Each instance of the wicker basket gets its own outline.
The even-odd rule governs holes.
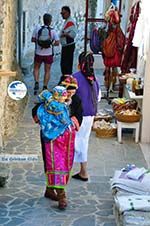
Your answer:
[[[91,130],[94,131],[98,130],[96,129],[98,128],[93,127],[95,126],[93,125]]]
[[[115,113],[117,111],[125,110],[129,109],[132,110],[137,108],[137,101],[135,100],[130,100],[126,101],[124,104],[120,104],[118,103],[112,102],[112,107]]]
[[[103,120],[103,119],[108,122],[112,120],[112,116],[111,115],[107,115],[101,116],[102,115],[97,115],[94,117],[94,121]]]
[[[94,130],[96,131],[96,137],[105,138],[115,137],[117,134],[117,128],[105,129],[98,128]]]
[[[125,122],[129,123],[132,122],[130,123],[135,122],[136,122],[140,121],[141,117],[141,113],[138,112],[137,115],[125,115],[121,114],[118,112],[116,112],[115,115],[116,119],[121,122]]]

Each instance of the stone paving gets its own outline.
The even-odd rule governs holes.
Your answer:
[[[130,133],[123,136],[123,144],[119,144],[115,138],[103,139],[95,137],[95,133],[93,131],[91,134],[89,146],[88,167],[90,177],[88,182],[82,182],[72,179],[71,180],[67,188],[67,192],[69,204],[67,209],[63,211],[58,210],[57,206],[57,202],[49,200],[43,197],[45,186],[45,179],[39,139],[39,126],[33,123],[31,116],[31,109],[36,98],[33,95],[33,79],[32,74],[25,76],[25,83],[27,84],[29,92],[29,100],[26,108],[24,117],[18,128],[16,134],[10,139],[5,148],[4,152],[8,154],[35,154],[39,156],[39,160],[34,162],[18,163],[11,163],[7,164],[10,173],[8,182],[4,188],[0,188],[0,226],[116,226],[115,219],[113,212],[113,199],[111,194],[109,180],[113,175],[115,170],[123,167],[128,163],[133,163],[139,166],[147,166],[139,145],[134,143],[134,138],[132,138]],[[58,65],[59,59],[58,57],[52,68],[53,72],[50,84],[51,87],[55,85],[59,79],[59,69]],[[78,168],[78,165],[74,165],[73,171],[76,172]],[[105,100],[100,103],[105,104]]]

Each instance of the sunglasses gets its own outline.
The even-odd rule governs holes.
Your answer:
[[[64,15],[68,12],[62,12],[59,14]]]

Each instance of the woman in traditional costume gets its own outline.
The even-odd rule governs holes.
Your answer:
[[[68,92],[66,88],[62,86],[57,86],[53,89],[52,93],[45,89],[39,96],[39,100],[43,103],[37,108],[37,115],[41,128],[41,141],[45,172],[46,174],[46,186],[45,197],[49,198],[53,200],[58,201],[59,205],[57,206],[61,209],[65,209],[67,206],[67,199],[65,191],[65,188],[68,183],[71,171],[73,165],[74,153],[74,147],[75,135],[76,131],[80,124],[82,120],[82,110],[81,105],[78,109],[79,113],[75,116],[70,114],[75,112],[71,110],[71,99],[72,95],[68,94]],[[75,79],[71,87],[75,94],[77,83]],[[69,100],[70,104],[67,104]]]

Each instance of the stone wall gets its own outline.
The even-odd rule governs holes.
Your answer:
[[[2,146],[3,141],[7,139],[11,135],[13,135],[16,128],[19,120],[22,116],[24,107],[25,107],[25,102],[27,101],[27,97],[23,100],[19,101],[14,101],[8,97],[7,92],[7,88],[10,82],[14,80],[21,80],[21,72],[18,67],[16,61],[16,51],[17,25],[16,27],[17,21],[17,1],[11,0],[1,0],[0,3],[0,59],[0,91],[1,89],[0,101],[0,146]],[[16,71],[16,77],[11,77],[9,71]],[[9,72],[2,76],[1,73],[3,71],[7,71]]]
[[[1,69],[7,69],[14,68],[15,62],[16,44],[16,23],[17,18],[16,14],[17,8],[17,1],[9,0],[1,0],[0,3],[0,34],[2,38],[1,37],[0,50],[0,63]]]

